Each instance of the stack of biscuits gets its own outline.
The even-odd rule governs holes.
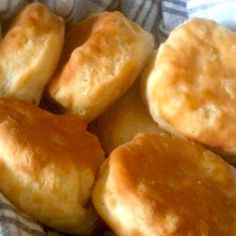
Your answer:
[[[44,4],[33,3],[28,5],[12,19],[0,44],[0,191],[19,209],[36,221],[60,232],[77,235],[96,235],[108,226],[117,236],[236,236],[236,171],[234,167],[236,158],[236,34],[211,21],[197,18],[184,23],[172,31],[165,43],[156,47],[152,35],[144,30],[140,26],[124,17],[120,12],[106,12],[93,14],[87,18],[66,26],[63,19],[51,12]]]

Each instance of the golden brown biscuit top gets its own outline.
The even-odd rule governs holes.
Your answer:
[[[144,231],[151,233],[146,235],[235,235],[236,212],[236,172],[234,168],[225,162],[219,157],[200,146],[178,138],[170,137],[166,135],[142,135],[135,136],[135,139],[129,143],[121,146],[112,152],[107,165],[109,169],[107,178],[108,182],[104,184],[113,183],[112,189],[108,190],[107,194],[111,191],[115,191],[115,196],[117,204],[117,212],[118,214],[120,205],[129,212],[133,212],[136,223],[140,220],[140,224],[144,223],[144,228],[152,231]]]
[[[0,190],[16,207],[24,212],[34,219],[48,226],[63,232],[76,233],[84,235],[90,233],[94,228],[97,217],[91,205],[91,191],[98,169],[104,158],[103,152],[97,138],[86,130],[86,124],[77,116],[55,115],[47,112],[35,106],[18,101],[5,98],[0,98]]]
[[[208,145],[215,147],[219,147],[228,152],[232,153],[236,153],[236,125],[235,121],[236,113],[236,69],[235,65],[236,51],[236,34],[226,29],[212,21],[200,19],[193,19],[180,26],[173,30],[168,39],[159,49],[157,56],[154,62],[154,68],[148,78],[146,93],[149,107],[154,119],[158,120],[158,117],[164,120],[180,133]]]
[[[65,41],[65,46],[62,55],[62,59],[58,71],[48,85],[48,89],[52,99],[56,101],[64,107],[67,113],[79,114],[84,120],[89,121],[93,120],[103,113],[106,108],[116,101],[132,84],[139,73],[142,69],[146,60],[154,46],[153,36],[149,33],[144,31],[141,27],[125,18],[120,12],[104,12],[92,16],[86,19],[73,24],[68,30]]]
[[[62,18],[55,15],[50,12],[48,8],[44,5],[39,3],[34,3],[29,5],[21,12],[19,14],[15,19],[6,35],[3,38],[0,44],[0,58],[7,55],[12,51],[16,51],[20,49],[24,44],[31,43],[26,41],[27,39],[30,40],[30,37],[33,38],[33,36],[43,36],[47,33],[51,33],[64,30],[64,22]],[[44,43],[43,40],[47,40],[46,36],[44,39],[42,37],[42,43]],[[24,27],[24,32],[22,32],[22,27]],[[18,36],[20,32],[21,37]]]
[[[78,59],[81,63],[81,67],[86,65],[88,67],[80,69],[94,70],[94,76],[96,76],[96,69],[99,68],[103,71],[104,70],[109,69],[109,76],[116,74],[117,66],[119,69],[119,64],[123,60],[127,60],[132,49],[139,48],[141,38],[146,38],[150,40],[150,47],[153,47],[153,39],[151,35],[146,32],[146,36],[140,26],[130,21],[119,12],[115,11],[116,12],[105,12],[93,15],[68,27],[65,40],[66,41],[62,57],[62,64],[75,54],[80,52],[81,54]],[[62,78],[63,83],[67,83],[69,79],[73,79],[73,71],[68,71],[69,75],[65,74]],[[133,55],[138,54],[138,52],[133,51]],[[75,72],[78,68],[74,68]],[[99,63],[99,57],[101,61]],[[90,80],[94,80],[92,77]],[[85,73],[84,77],[86,77]]]
[[[45,160],[50,161],[59,167],[61,162],[63,168],[68,171],[70,171],[70,161],[73,161],[73,165],[76,164],[79,168],[88,167],[95,173],[99,165],[103,159],[102,151],[99,147],[97,139],[93,135],[86,131],[87,126],[85,122],[75,115],[71,116],[67,115],[54,115],[35,106],[24,103],[13,99],[1,98],[0,101],[0,126],[2,142],[3,144],[7,140],[17,149],[29,149],[32,153],[39,152],[43,153]],[[32,158],[35,162],[35,170],[43,170],[43,161],[40,165],[40,159]],[[90,148],[92,147],[98,150],[98,155],[94,155],[95,151]],[[29,168],[33,168],[31,164]]]
[[[39,104],[41,96],[45,87],[54,71],[60,56],[64,41],[64,22],[62,18],[52,13],[45,5],[38,3],[33,3],[28,5],[17,15],[9,29],[0,42],[0,97],[13,97],[30,103]]]

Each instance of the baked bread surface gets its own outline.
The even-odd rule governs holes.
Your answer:
[[[143,79],[143,93],[148,105],[153,118],[158,122],[161,127],[173,133],[190,138],[210,147],[217,148],[226,154],[231,155],[236,155],[236,124],[235,120],[236,114],[236,68],[235,64],[236,52],[236,34],[228,30],[214,22],[209,20],[199,19],[192,19],[173,30],[165,43],[161,45],[155,57],[150,60],[149,64],[144,71],[142,75]],[[227,159],[232,162],[235,162],[234,157]]]
[[[236,234],[236,170],[222,159],[218,156],[199,145],[179,138],[175,138],[163,134],[155,135],[139,134],[130,142],[119,147],[114,150],[102,166],[93,193],[93,200],[96,210],[107,224],[112,228],[116,235],[123,236],[197,236],[201,235],[216,236],[227,236]]]
[[[18,208],[34,219],[46,225],[63,232],[74,233],[84,235],[90,234],[94,228],[97,220],[97,215],[93,209],[90,198],[93,184],[94,184],[98,168],[104,159],[103,152],[97,139],[95,136],[86,131],[86,124],[77,116],[55,115],[42,110],[35,106],[18,101],[5,98],[0,98],[0,191]]]
[[[140,133],[144,133],[157,134],[162,132],[157,123],[153,120],[141,98],[139,85],[139,81],[135,81],[135,84],[113,105],[96,120],[91,123],[90,128],[91,132],[95,134],[99,139],[103,147],[107,154],[109,154],[117,147],[131,140],[136,134]]]
[[[134,23],[125,18],[120,12],[105,12],[94,15],[71,26],[66,35],[65,44],[60,64],[60,68],[48,86],[50,97],[64,107],[66,113],[73,114],[79,114],[84,120],[89,121],[93,120],[99,116],[104,110],[121,96],[133,83],[135,79],[143,67],[154,46],[153,36]]]
[[[39,104],[41,96],[45,87],[57,66],[64,42],[64,22],[62,18],[55,15],[44,5],[39,3],[33,3],[26,6],[18,15],[11,26],[9,30],[0,42],[0,97],[13,97],[29,103]]]

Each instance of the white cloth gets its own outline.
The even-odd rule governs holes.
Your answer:
[[[235,12],[236,8],[236,0],[189,0],[187,3],[187,9],[189,17],[189,18],[198,17],[214,20],[219,23],[232,30],[236,30],[236,16]]]
[[[178,25],[191,18],[198,17],[207,19],[214,20],[219,23],[232,30],[236,31],[236,13],[235,15],[236,7],[236,0],[162,0],[161,6],[162,14],[162,18],[159,24],[159,34],[161,41],[165,40],[171,30],[175,28]]]
[[[16,235],[17,236],[28,236],[30,235],[41,236],[45,235],[43,228],[39,225],[37,224],[31,219],[22,213],[17,210],[1,193],[0,195],[0,236],[12,236]]]
[[[75,21],[83,18],[94,12],[118,10],[122,11],[127,17],[143,26],[147,30],[153,33],[156,39],[165,40],[171,30],[178,25],[190,18],[197,17],[201,17],[215,20],[219,23],[224,25],[232,30],[236,30],[236,0],[40,0],[38,1],[48,5],[51,10],[64,17],[67,22]],[[44,228],[20,212],[8,201],[0,193],[0,236],[27,236],[62,235]],[[33,1],[25,0],[0,0],[0,8],[1,22],[7,21],[12,15],[26,4]],[[113,235],[110,233],[106,233],[106,235]]]

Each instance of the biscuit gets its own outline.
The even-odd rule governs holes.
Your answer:
[[[165,43],[160,46],[156,57],[150,60],[150,65],[147,66],[142,75],[143,84],[142,89],[150,111],[154,120],[157,121],[162,128],[179,135],[187,137],[210,147],[215,148],[232,157],[227,159],[231,162],[236,162],[235,156],[236,152],[236,124],[235,120],[236,114],[236,68],[235,64],[236,52],[236,34],[224,28],[213,21],[201,19],[192,19],[173,30]]]
[[[114,149],[122,144],[127,142],[131,140],[136,134],[141,133],[145,133],[154,134],[162,132],[156,122],[154,122],[149,113],[141,98],[139,86],[139,81],[137,81],[120,99],[105,112],[96,120],[90,124],[90,131],[96,135],[99,139],[106,153],[109,154]]]
[[[176,235],[181,236],[197,236],[202,235],[217,236],[236,235],[236,170],[217,155],[209,151],[197,144],[178,138],[168,136],[163,134],[155,135],[139,134],[132,141],[115,149],[101,167],[93,193],[93,200],[96,210],[109,226],[112,228],[116,235],[123,236],[139,235],[146,236],[172,236]]]
[[[139,73],[142,69],[147,58],[154,47],[154,41],[153,36],[149,33],[144,31],[141,27],[125,18],[120,12],[105,12],[94,15],[71,26],[66,35],[65,43],[65,47],[62,54],[62,59],[58,71],[49,84],[48,89],[51,98],[63,107],[65,112],[71,114],[79,114],[81,118],[87,121],[95,120],[104,110],[122,96],[127,89],[131,86]]]
[[[0,97],[13,97],[29,103],[39,104],[42,93],[57,65],[62,49],[64,41],[64,23],[63,19],[51,13],[45,5],[38,3],[33,3],[26,6],[17,16],[9,30],[0,42]]]
[[[19,101],[1,97],[0,102],[0,191],[18,208],[35,220],[41,223],[60,231],[73,234],[88,235],[95,228],[98,218],[91,204],[91,195],[92,187],[94,183],[98,168],[104,159],[103,152],[97,138],[86,130],[86,125],[78,116],[56,115],[47,112],[35,106]]]

